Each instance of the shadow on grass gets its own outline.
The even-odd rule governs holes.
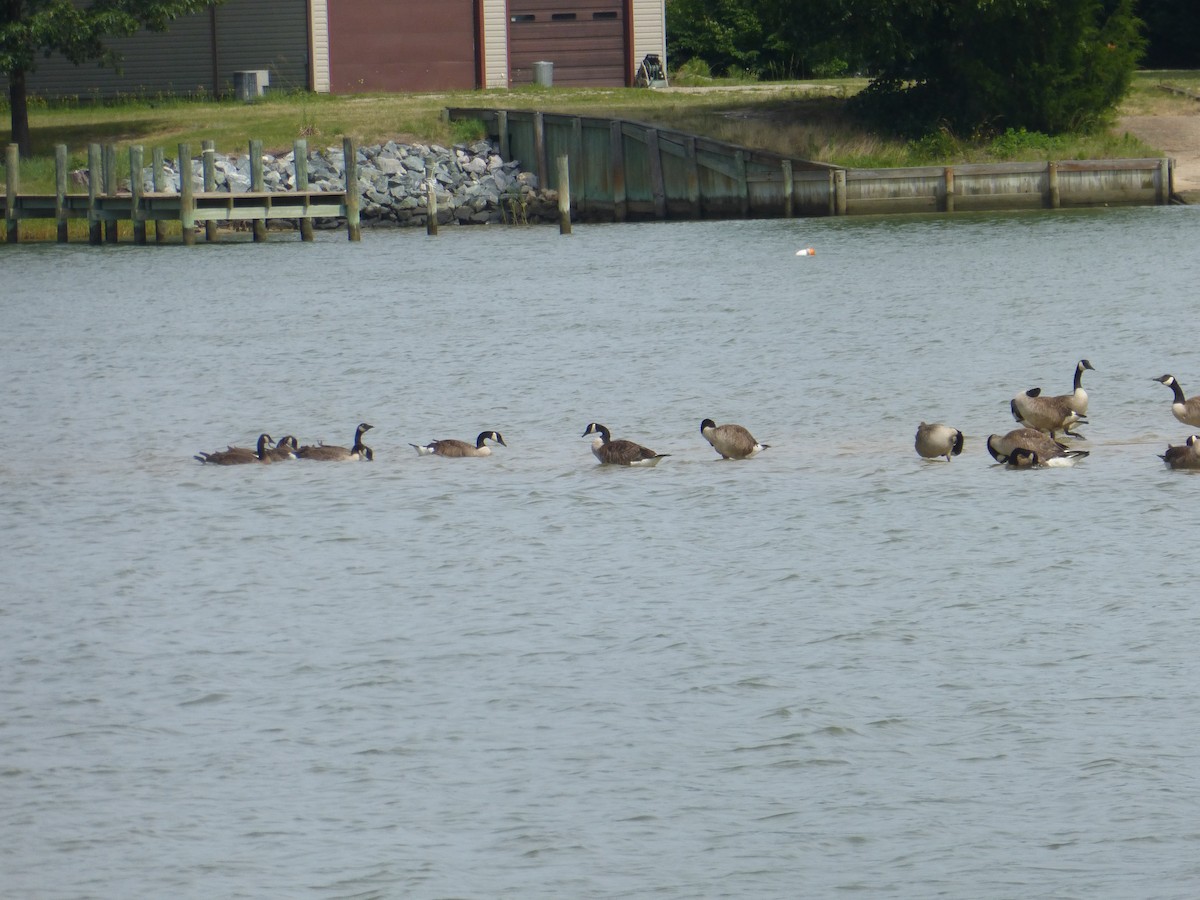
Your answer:
[[[57,144],[66,144],[71,154],[85,154],[88,143],[127,143],[153,139],[158,142],[170,124],[158,119],[143,119],[46,126],[31,126],[32,156],[53,156]],[[7,145],[11,140],[11,129],[0,130],[0,144]]]

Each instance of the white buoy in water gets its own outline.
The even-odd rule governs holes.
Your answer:
[[[815,256],[815,249],[810,247],[808,248],[803,248],[797,251],[796,254],[798,256]]]

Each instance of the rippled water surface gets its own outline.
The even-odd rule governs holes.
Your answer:
[[[1200,623],[1194,565],[1200,477],[1167,470],[1156,455],[1189,434],[1170,414],[1170,391],[1150,379],[1169,372],[1200,393],[1200,354],[1195,337],[1200,212],[1190,207],[1006,216],[581,226],[567,239],[546,228],[387,232],[212,247],[1,247],[0,668],[0,871],[7,897],[626,898],[955,897],[1192,898],[1200,894]],[[1007,401],[1028,386],[1064,394],[1079,358],[1091,359],[1089,457],[1074,468],[1016,472],[991,465],[985,437],[1013,427]],[[270,434],[348,444],[359,421],[373,423],[374,463],[201,467],[192,454]],[[600,468],[580,434],[591,420],[672,456],[653,470]],[[697,431],[703,417],[744,423],[771,449],[749,462],[721,462]],[[473,435],[496,427],[509,444],[482,461],[418,457],[408,443]],[[950,464],[920,461],[911,444],[919,420],[952,422],[967,434],[965,453]]]

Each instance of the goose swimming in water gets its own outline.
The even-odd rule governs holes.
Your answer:
[[[492,455],[492,448],[485,443],[490,440],[503,446],[507,446],[503,438],[499,432],[493,430],[481,432],[473,445],[469,442],[455,439],[448,439],[436,440],[424,445],[409,444],[417,450],[419,455],[435,455],[458,458],[463,457],[483,457]]]
[[[1153,380],[1172,388],[1174,395],[1171,410],[1176,419],[1185,424],[1195,427],[1200,427],[1200,396],[1187,399],[1177,379],[1173,375],[1167,374]]]
[[[771,446],[758,442],[745,427],[737,424],[725,424],[717,426],[713,420],[706,418],[700,424],[701,434],[720,455],[724,459],[747,459]]]
[[[932,424],[921,422],[918,427],[915,439],[915,449],[921,457],[931,459],[944,457],[947,461],[962,452],[964,439],[961,431],[948,425],[938,423]]]
[[[296,453],[297,458],[322,461],[373,460],[373,451],[363,443],[362,438],[364,433],[374,427],[367,423],[361,423],[356,430],[353,447],[349,448],[339,446],[319,444],[300,446]]]
[[[1023,468],[1043,466],[1059,466],[1072,465],[1076,461],[1089,455],[1089,451],[1071,449],[1038,430],[1030,428],[1019,428],[1002,435],[989,435],[987,442],[988,451],[997,462]]]
[[[193,457],[204,464],[227,465],[258,463],[271,463],[269,448],[274,441],[269,434],[263,433],[258,438],[256,450],[246,448],[230,446],[225,450],[211,453],[201,452]]]
[[[276,442],[275,446],[266,452],[272,461],[281,461],[297,459],[298,444],[297,439],[291,435],[287,435]]]
[[[657,453],[632,441],[622,439],[612,440],[609,429],[603,425],[593,422],[587,425],[583,436],[596,435],[591,446],[593,453],[602,464],[632,466],[656,466],[664,457],[671,455]]]
[[[1171,469],[1183,469],[1200,470],[1200,435],[1195,434],[1188,437],[1185,443],[1179,446],[1173,446],[1169,445],[1165,453],[1160,456]]]

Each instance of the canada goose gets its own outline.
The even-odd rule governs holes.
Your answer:
[[[1089,360],[1083,359],[1076,364],[1073,382],[1073,393],[1060,396],[1071,410],[1081,417],[1086,416],[1088,409],[1088,396],[1081,383],[1083,372],[1087,370],[1095,370]]]
[[[1171,469],[1200,469],[1200,435],[1195,434],[1187,438],[1185,445],[1175,446],[1168,446],[1166,452],[1160,456]]]
[[[263,433],[258,438],[256,451],[245,448],[230,446],[225,450],[208,453],[202,452],[193,457],[202,463],[221,465],[229,465],[255,463],[271,463],[269,448],[273,441],[269,434]]]
[[[276,442],[275,446],[266,452],[271,461],[281,461],[297,459],[298,444],[297,439],[291,435],[287,435]]]
[[[621,439],[612,441],[608,427],[593,422],[588,424],[583,435],[595,434],[592,444],[592,452],[602,464],[633,466],[655,466],[665,457],[671,455],[657,453],[632,441]]]
[[[465,441],[454,439],[435,440],[425,445],[409,444],[416,449],[419,455],[437,455],[445,457],[483,457],[492,455],[491,447],[485,443],[490,440],[503,446],[507,446],[499,431],[482,431],[478,436],[474,445]]]
[[[1012,451],[1007,460],[1007,465],[1012,468],[1036,468],[1041,465],[1040,458],[1037,452],[1023,447],[1017,447]]]
[[[1180,422],[1195,427],[1200,427],[1200,396],[1186,399],[1180,384],[1173,375],[1168,374],[1152,380],[1157,381],[1172,388],[1174,394],[1174,398],[1171,409],[1173,414]]]
[[[720,455],[724,459],[747,459],[770,446],[758,442],[745,427],[737,424],[725,424],[717,426],[712,419],[705,418],[700,425],[701,434]]]
[[[327,461],[362,460],[373,460],[373,451],[362,442],[363,434],[374,426],[366,423],[361,423],[356,430],[354,442],[352,448],[322,444],[301,446],[296,452],[297,458],[304,459]]]
[[[1018,422],[1049,433],[1053,437],[1058,430],[1075,437],[1083,437],[1070,430],[1074,425],[1087,424],[1085,417],[1088,407],[1088,396],[1081,383],[1083,371],[1095,369],[1088,359],[1082,359],[1076,364],[1073,381],[1073,392],[1069,394],[1041,397],[1041,388],[1034,388],[1016,395],[1009,405],[1014,418]]]
[[[918,427],[915,440],[915,449],[921,457],[930,459],[944,457],[949,462],[952,456],[960,455],[963,448],[964,439],[961,431],[945,424],[928,424],[922,421]]]
[[[1050,397],[1041,397],[1041,388],[1032,388],[1017,395],[1010,401],[1010,409],[1015,421],[1021,424],[1048,433],[1052,438],[1059,430],[1074,437],[1083,437],[1070,429],[1081,424],[1087,424],[1087,420],[1079,415],[1068,403],[1074,395],[1062,395]]]
[[[1089,455],[1089,451],[1071,449],[1038,430],[1030,428],[1019,428],[1002,435],[989,435],[987,446],[989,453],[999,462],[1017,467],[1056,466],[1069,465]]]

